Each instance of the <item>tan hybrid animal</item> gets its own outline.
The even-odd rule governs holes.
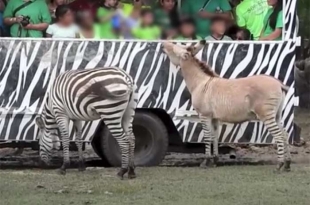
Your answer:
[[[176,66],[180,66],[187,88],[191,94],[192,104],[199,115],[203,127],[206,159],[202,162],[202,166],[210,166],[212,157],[210,149],[212,136],[213,134],[215,141],[214,159],[215,164],[218,158],[217,142],[218,138],[218,128],[219,122],[235,123],[239,123],[252,120],[258,120],[262,121],[268,130],[273,136],[277,145],[278,165],[276,170],[280,171],[283,166],[285,171],[290,171],[291,158],[288,145],[288,134],[281,125],[281,115],[285,97],[285,93],[288,91],[288,87],[284,85],[278,80],[270,76],[264,75],[258,75],[249,77],[234,79],[224,79],[211,70],[209,66],[194,57],[205,45],[207,41],[203,40],[193,46],[186,47],[182,45],[178,45],[168,42],[163,43],[163,47],[171,62]]]

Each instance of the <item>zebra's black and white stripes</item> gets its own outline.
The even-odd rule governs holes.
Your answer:
[[[99,119],[103,120],[112,135],[117,141],[120,147],[122,158],[122,167],[118,175],[122,178],[124,174],[128,171],[128,176],[131,178],[135,177],[134,168],[134,151],[135,139],[132,128],[132,124],[138,99],[138,95],[136,86],[131,76],[122,69],[114,67],[107,68],[101,68],[69,71],[59,75],[51,87],[48,98],[46,100],[41,118],[37,118],[37,123],[43,132],[40,138],[40,155],[43,160],[48,163],[53,145],[52,140],[56,137],[58,128],[61,136],[64,154],[64,163],[60,170],[63,175],[70,162],[69,155],[69,121],[72,120],[76,131],[76,140],[79,153],[80,165],[80,169],[84,170],[81,141],[81,136],[82,130],[81,121],[91,121]]]

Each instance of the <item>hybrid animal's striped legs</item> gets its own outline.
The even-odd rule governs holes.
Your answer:
[[[203,131],[204,136],[205,152],[206,157],[205,160],[201,163],[200,167],[204,167],[203,168],[207,167],[211,165],[211,158],[212,160],[211,151],[211,142],[212,140],[211,131],[212,133],[211,128],[212,130],[211,120],[210,118],[202,117],[201,116],[201,120]]]
[[[81,121],[77,120],[74,120],[74,126],[76,133],[76,138],[75,142],[78,149],[79,159],[79,169],[77,170],[81,171],[85,171],[85,164],[83,155],[82,144],[82,125]]]
[[[282,108],[280,112],[281,113],[277,116],[276,120],[279,127],[282,131],[282,135],[284,143],[285,160],[284,163],[284,171],[290,171],[291,157],[291,155],[288,142],[289,136],[287,132],[284,128],[281,123],[281,118]]]
[[[214,166],[216,166],[219,159],[218,143],[219,133],[219,122],[216,120],[212,120],[212,125],[213,131],[212,129],[213,141],[213,160]]]
[[[128,136],[130,146],[129,151],[129,165],[128,178],[131,179],[136,177],[135,170],[134,157],[135,141],[135,137],[133,131],[133,122],[135,113],[135,109],[137,105],[138,98],[138,94],[134,92],[132,95],[129,103],[123,117],[123,125],[127,138]]]
[[[69,128],[69,120],[67,116],[63,115],[56,115],[56,121],[58,125],[62,141],[63,151],[63,164],[59,171],[60,174],[65,175],[66,173],[66,169],[70,166],[69,149],[69,144],[70,142],[68,130]]]
[[[263,121],[267,129],[274,138],[277,145],[278,164],[277,169],[276,171],[280,171],[284,164],[284,155],[285,149],[284,142],[283,131],[281,127],[280,128],[278,124],[276,121],[275,116],[272,116],[264,120]]]

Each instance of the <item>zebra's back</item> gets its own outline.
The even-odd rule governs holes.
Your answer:
[[[85,121],[99,119],[100,117],[96,111],[96,108],[112,108],[112,103],[127,103],[133,90],[134,83],[131,77],[122,69],[115,67],[110,67],[108,68],[101,68],[82,70],[75,70],[64,72],[57,77],[51,91],[54,109],[59,110],[59,112],[64,112],[72,119],[87,120]]]

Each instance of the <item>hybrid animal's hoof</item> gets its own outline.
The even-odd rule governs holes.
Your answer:
[[[119,172],[117,173],[118,179],[119,177],[122,181],[124,176],[128,171],[128,169],[122,168],[121,168]]]
[[[66,175],[66,170],[62,169],[60,169],[56,172],[60,175]]]
[[[129,168],[128,175],[128,179],[132,179],[136,178],[136,174],[135,173],[134,168]]]
[[[291,162],[291,160],[286,160],[284,163],[284,171],[286,172],[290,172],[291,170],[290,166]]]
[[[79,166],[78,171],[82,172],[86,170],[86,168],[84,162],[79,162]]]
[[[214,156],[213,159],[213,166],[216,167],[217,167],[218,161],[219,161],[219,157],[218,156]]]
[[[204,160],[200,165],[201,168],[206,168],[204,169],[211,167],[212,166],[212,162],[210,158],[206,159],[204,159]]]

